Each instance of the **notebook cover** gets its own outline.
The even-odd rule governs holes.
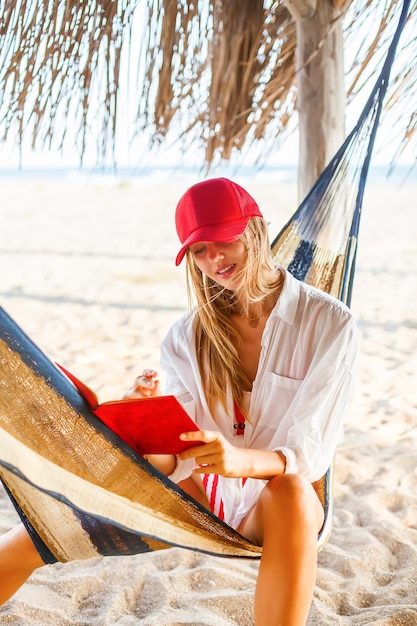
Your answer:
[[[64,373],[74,384],[94,414],[125,442],[142,455],[147,454],[178,454],[190,447],[198,445],[198,442],[184,442],[179,439],[180,433],[200,430],[174,396],[159,396],[151,398],[129,399],[123,399],[99,404],[96,394],[86,385],[63,367],[57,364]]]

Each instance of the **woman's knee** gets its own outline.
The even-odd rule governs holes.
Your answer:
[[[262,504],[267,515],[275,514],[282,518],[294,518],[309,519],[320,527],[322,523],[323,510],[317,495],[312,486],[306,479],[297,474],[284,474],[271,479],[266,486],[262,494]]]
[[[264,491],[265,495],[269,498],[278,499],[281,501],[287,501],[290,503],[305,499],[310,499],[311,484],[298,474],[284,474],[273,477],[267,484]]]
[[[274,477],[264,487],[257,504],[243,521],[238,530],[242,534],[258,545],[264,545],[265,535],[277,537],[280,533],[285,533],[290,529],[301,536],[306,530],[312,539],[317,535],[323,523],[324,517],[323,508],[311,484],[301,476],[294,474],[287,474]]]

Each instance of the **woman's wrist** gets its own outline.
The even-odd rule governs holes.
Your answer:
[[[253,450],[247,449],[249,464],[247,477],[268,480],[278,475],[284,474],[286,465],[285,456],[279,451]]]
[[[167,454],[149,454],[144,456],[144,458],[161,472],[168,476],[173,473],[175,469],[177,464],[177,460],[175,455]]]

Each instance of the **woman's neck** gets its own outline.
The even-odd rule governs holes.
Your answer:
[[[235,292],[235,300],[234,313],[239,316],[248,320],[249,326],[254,328],[258,326],[259,322],[262,318],[268,318],[278,299],[281,292],[283,281],[277,281],[277,270],[271,270],[271,285],[275,283],[278,286],[272,292],[265,296],[263,300],[259,302],[252,302],[247,298],[246,294]]]
[[[250,303],[245,302],[244,305],[241,301],[237,301],[235,308],[235,314],[247,320],[251,328],[256,328],[262,318],[267,318],[272,310],[275,304],[277,298],[273,294],[260,303]]]

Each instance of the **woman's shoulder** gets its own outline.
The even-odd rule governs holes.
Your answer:
[[[300,305],[309,309],[321,309],[326,314],[332,314],[348,319],[353,318],[353,314],[351,310],[348,306],[335,296],[307,283],[295,278],[288,270],[284,270],[286,279],[285,282],[287,288],[297,295],[298,301]]]
[[[185,313],[171,326],[166,335],[163,342],[165,344],[169,343],[180,344],[190,341],[194,335],[193,329],[196,317],[196,312],[194,309],[193,311]]]

